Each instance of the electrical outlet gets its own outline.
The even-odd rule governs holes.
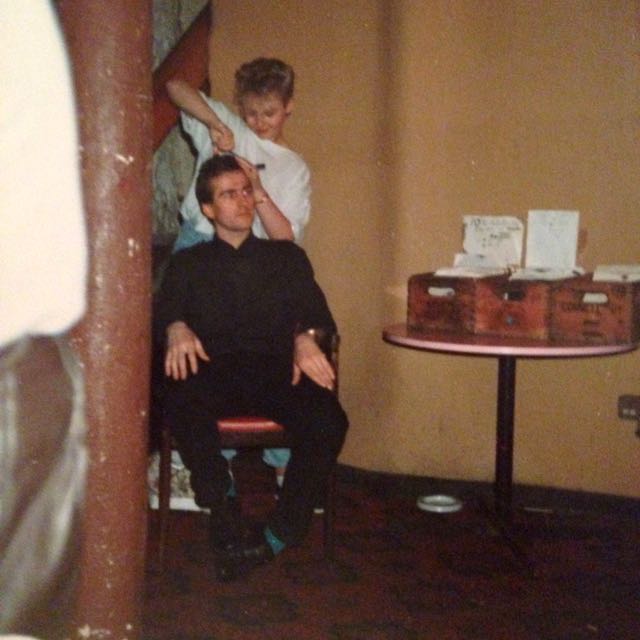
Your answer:
[[[630,395],[628,394],[619,396],[618,401],[618,416],[623,419],[636,420],[640,422],[640,395]]]

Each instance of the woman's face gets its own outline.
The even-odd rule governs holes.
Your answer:
[[[284,143],[283,127],[292,110],[292,100],[285,105],[279,95],[273,92],[263,95],[258,95],[254,93],[245,94],[240,100],[239,109],[242,117],[253,132],[262,139],[267,139],[279,144]]]

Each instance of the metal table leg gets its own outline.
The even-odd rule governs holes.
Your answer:
[[[512,503],[513,444],[514,438],[514,418],[516,359],[514,356],[499,356],[498,363],[497,423],[495,474],[494,492],[496,512],[499,518],[505,521],[509,521],[511,517]]]

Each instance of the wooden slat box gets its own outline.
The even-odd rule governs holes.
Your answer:
[[[474,333],[476,324],[476,308],[479,300],[484,298],[487,290],[497,282],[506,280],[506,276],[491,276],[484,278],[464,278],[445,276],[437,276],[432,272],[412,275],[408,280],[407,324],[410,329],[427,332],[432,331],[441,331],[461,333]]]
[[[593,281],[591,273],[558,285],[553,292],[550,334],[554,342],[576,342],[598,344],[634,342],[640,340],[640,282],[607,282]]]
[[[478,334],[539,340],[548,340],[549,334],[551,307],[551,293],[554,282],[543,280],[505,280],[494,284],[477,303],[475,330]]]

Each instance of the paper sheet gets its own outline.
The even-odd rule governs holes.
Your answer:
[[[576,262],[579,226],[579,211],[544,210],[530,210],[528,214],[525,268],[559,269],[574,269]]]
[[[520,266],[522,257],[523,233],[523,222],[514,216],[466,215],[463,219],[464,233],[463,248],[468,256],[477,256],[484,262],[483,266],[496,266],[501,267]]]
[[[495,268],[504,269],[503,267],[496,267],[495,263],[491,257],[477,254],[455,253],[453,267],[466,268],[495,269]]]
[[[515,270],[510,276],[510,280],[541,280],[550,281],[571,278],[584,274],[584,269],[577,267],[573,269],[561,268],[524,268]]]
[[[441,276],[452,277],[481,278],[498,275],[504,275],[510,272],[508,269],[499,267],[465,266],[454,266],[452,267],[443,267],[436,270],[434,275]]]
[[[595,270],[593,276],[593,281],[626,282],[633,282],[640,281],[640,264],[631,264],[629,265],[598,265]]]

